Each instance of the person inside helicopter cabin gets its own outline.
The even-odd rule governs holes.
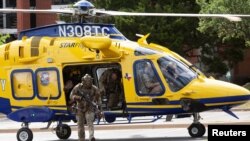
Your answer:
[[[78,131],[79,141],[85,141],[85,128],[84,130],[85,120],[86,120],[88,126],[89,132],[89,141],[95,141],[94,132],[94,128],[93,124],[95,117],[96,110],[97,110],[95,106],[98,105],[100,106],[101,105],[101,101],[99,89],[94,85],[93,84],[93,79],[89,74],[85,74],[81,79],[81,83],[77,84],[73,89],[70,96],[71,100],[76,101],[77,103],[77,107]],[[100,113],[97,113],[100,118],[101,115],[101,110],[100,108]],[[93,104],[93,102],[95,103],[97,104]]]
[[[74,86],[73,81],[71,79],[67,79],[65,83],[64,84],[64,92],[66,96],[66,100],[69,105],[70,105],[71,101],[69,98],[69,96]]]
[[[114,109],[118,108],[118,109],[122,108],[122,104],[124,99],[123,90],[121,79],[121,71],[117,69],[113,68],[112,69],[108,69],[105,71],[104,71],[99,80],[99,86],[101,94],[102,95],[107,97],[107,107],[110,109]]]
[[[171,90],[175,92],[181,89],[191,81],[193,76],[189,74],[187,70],[186,71],[184,67],[181,67],[180,62],[178,67],[178,62],[176,61],[171,60],[162,58],[163,59],[159,59],[158,62],[159,65],[162,73]]]
[[[139,75],[142,75],[142,81],[146,89],[146,93],[149,94],[156,94],[162,92],[162,90],[163,90],[161,85],[160,84],[160,83],[156,77],[156,76],[153,70],[152,66],[149,62],[145,62],[142,68],[143,70],[142,74]]]
[[[73,102],[74,103],[71,99],[70,101],[70,94],[74,86],[80,81],[81,77],[80,70],[76,68],[66,68],[64,72],[65,80],[64,84],[64,88],[63,88],[66,98],[67,105],[72,106]]]

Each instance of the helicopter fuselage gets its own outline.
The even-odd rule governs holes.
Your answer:
[[[121,80],[123,85],[124,103],[123,107],[117,110],[105,110],[107,120],[112,121],[113,118],[118,116],[125,117],[190,113],[196,113],[217,108],[228,110],[233,107],[244,103],[250,99],[249,91],[237,85],[208,78],[197,69],[192,67],[189,62],[177,54],[162,46],[155,44],[146,44],[146,35],[136,42],[128,41],[113,25],[79,24],[72,25],[68,24],[64,24],[45,27],[22,32],[19,40],[0,46],[0,60],[1,64],[0,71],[0,112],[6,114],[10,119],[21,122],[42,122],[54,120],[69,120],[75,118],[69,109],[68,100],[68,95],[64,90],[66,81],[70,76],[69,70],[79,70],[78,76],[84,73],[90,73],[94,78],[97,86],[101,74],[104,70],[112,67],[120,69],[122,75]],[[169,66],[174,63],[180,75],[165,75],[163,68]],[[145,80],[143,75],[150,72],[152,77],[147,81],[155,81],[159,88],[146,88]],[[150,71],[142,70],[145,65],[150,66]],[[85,36],[83,37],[59,37],[62,36],[72,36]],[[44,36],[50,34],[53,37]]]

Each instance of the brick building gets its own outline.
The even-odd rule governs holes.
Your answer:
[[[10,13],[6,14],[0,14],[0,33],[5,34],[10,34],[14,35],[18,33],[19,31],[31,28],[55,23],[56,21],[56,14],[41,14],[17,13],[19,14],[13,13]],[[8,8],[29,9],[46,9],[57,8],[61,6],[59,5],[64,5],[71,4],[79,0],[0,0],[0,8]]]

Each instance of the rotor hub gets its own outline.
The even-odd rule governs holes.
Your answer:
[[[78,2],[73,5],[73,7],[78,8],[85,11],[96,7],[91,3],[85,0],[82,0]]]

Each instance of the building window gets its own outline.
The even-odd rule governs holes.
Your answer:
[[[16,99],[32,99],[34,96],[34,91],[33,80],[32,71],[30,70],[20,70],[12,72],[11,78],[12,84],[12,89],[13,97]]]
[[[0,14],[0,28],[4,28],[3,25],[3,21],[4,23],[3,19],[3,15],[5,14]]]
[[[6,0],[6,7],[12,7],[12,8],[16,7],[16,0]]]
[[[36,5],[36,0],[30,0],[30,7],[35,7]]]
[[[135,74],[134,75],[137,94],[141,96],[147,95],[154,96],[158,96],[163,94],[164,92],[164,88],[162,83],[151,61],[147,60],[141,60],[135,62],[134,67]]]
[[[6,28],[16,28],[17,26],[17,17],[16,13],[9,13],[7,14],[6,15]]]
[[[58,71],[55,69],[39,69],[36,73],[37,80],[38,96],[41,99],[57,99],[60,95],[60,84]]]

